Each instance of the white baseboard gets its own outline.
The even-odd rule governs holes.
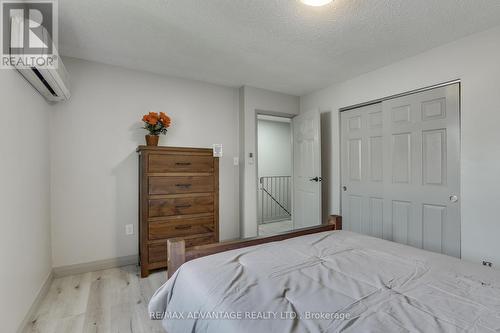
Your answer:
[[[129,256],[121,257],[116,258],[108,259],[85,263],[63,266],[53,268],[53,274],[55,278],[67,276],[108,269],[130,265],[138,264],[138,255],[133,255]]]
[[[34,318],[35,314],[45,297],[48,293],[52,282],[54,278],[53,270],[51,270],[48,275],[44,282],[35,298],[35,299],[16,332],[21,333],[26,331]]]

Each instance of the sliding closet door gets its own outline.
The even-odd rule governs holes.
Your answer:
[[[386,217],[388,225],[392,225],[392,230],[386,230],[394,241],[437,252],[460,257],[460,210],[459,195],[460,191],[459,180],[460,161],[459,154],[460,149],[459,122],[459,85],[454,85],[440,88],[383,102],[384,120],[386,126],[384,141],[384,150],[388,155],[388,163],[385,172],[385,210],[389,213]]]
[[[370,111],[360,114],[361,109],[348,111],[342,114],[342,157],[343,161],[342,176],[346,190],[342,196],[343,208],[347,213],[346,224],[351,230],[375,235],[372,222],[382,220],[382,237],[393,241],[450,255],[460,257],[460,206],[459,199],[460,187],[459,182],[460,152],[459,113],[459,86],[457,84],[385,101],[379,106],[382,112],[380,136],[373,132],[369,132]],[[351,118],[361,116],[359,150],[357,150],[355,136],[345,135],[358,123],[351,121],[353,126],[348,125]],[[378,192],[365,191],[364,187],[372,184],[374,180],[372,176],[373,172],[382,177],[381,188]],[[355,168],[348,169],[359,162],[360,177],[356,178]],[[370,224],[371,229],[358,227],[359,221]],[[381,157],[381,161],[372,162],[376,153]],[[381,173],[376,173],[373,164],[382,169]],[[359,151],[359,159],[355,154]],[[357,202],[361,202],[358,210]],[[377,149],[382,150],[379,155]]]
[[[382,104],[377,104],[341,113],[342,151],[341,163],[343,191],[342,202],[342,212],[344,223],[348,230],[383,238],[383,200],[384,196],[383,179],[383,165],[384,161],[383,142],[383,121]]]

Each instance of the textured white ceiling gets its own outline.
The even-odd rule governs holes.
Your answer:
[[[91,60],[159,73],[234,86],[249,85],[299,95],[336,83],[465,36],[500,24],[500,0],[335,0],[332,4],[318,8],[306,6],[295,0],[59,0],[60,24],[60,50],[63,55]]]

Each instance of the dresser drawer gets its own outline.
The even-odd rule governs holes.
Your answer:
[[[149,194],[151,195],[195,193],[201,193],[212,192],[214,189],[214,176],[180,176],[178,177],[149,177]]]
[[[158,262],[167,261],[167,246],[166,242],[159,244],[149,245],[148,249],[149,259],[149,263],[154,263]]]
[[[218,242],[215,238],[215,233],[210,233],[208,234],[200,235],[196,237],[192,237],[185,239],[185,247],[188,248],[195,246],[210,244]]]
[[[213,156],[205,156],[158,154],[149,154],[148,172],[153,173],[180,172],[198,172],[209,173],[213,172]]]
[[[148,246],[149,263],[167,262],[167,245],[166,241],[156,244],[152,244]],[[216,242],[214,233],[209,234],[203,234],[198,237],[195,236],[185,240],[186,248],[201,245],[211,244]]]
[[[206,217],[188,218],[182,218],[173,220],[149,222],[149,240],[165,239],[196,234],[210,233],[214,231],[214,216],[204,216]]]
[[[153,199],[149,200],[149,217],[164,217],[176,215],[183,215],[203,213],[210,213],[214,212],[214,198],[212,194],[207,195],[188,197],[182,197],[163,199]]]

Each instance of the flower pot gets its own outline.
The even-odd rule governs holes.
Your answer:
[[[159,136],[157,135],[147,135],[145,136],[146,140],[147,146],[158,146],[159,138]]]

